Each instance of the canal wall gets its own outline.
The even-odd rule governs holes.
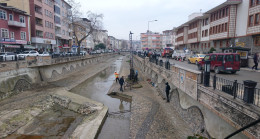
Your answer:
[[[116,54],[101,54],[103,55],[98,55],[82,57],[78,57],[58,58],[53,59],[50,57],[27,57],[25,62],[23,64],[27,65],[22,68],[17,68],[10,70],[2,72],[0,72],[0,100],[8,97],[16,93],[18,93],[31,88],[35,88],[40,85],[47,83],[45,82],[50,82],[58,80],[63,78],[64,76],[73,72],[79,71],[81,69],[94,63],[98,63],[98,62],[103,59],[107,59],[116,56]]]
[[[201,80],[201,73],[197,71],[176,66],[172,66],[170,71],[165,68],[150,62],[148,58],[143,59],[134,55],[134,66],[148,78],[152,80],[151,81],[158,89],[162,97],[165,98],[165,83],[168,82],[172,88],[171,93],[171,100],[170,104],[174,107],[182,117],[192,128],[194,133],[197,133],[207,137],[224,138],[230,134],[234,132],[240,128],[260,118],[260,111],[258,107],[244,103],[244,102],[233,98],[227,95],[220,91],[214,90],[210,87],[205,87],[200,84]],[[241,138],[242,139],[247,137],[250,138],[260,138],[260,124],[254,126],[235,136],[237,139]]]

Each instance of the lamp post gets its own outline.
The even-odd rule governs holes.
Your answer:
[[[152,22],[159,21],[157,20],[150,20],[152,21],[148,21],[148,25],[147,36],[147,44],[149,48],[149,31],[150,33],[149,28],[149,23]]]
[[[205,60],[204,71],[204,85],[205,87],[209,87],[210,77],[210,62],[211,64],[210,60]]]

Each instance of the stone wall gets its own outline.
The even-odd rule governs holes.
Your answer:
[[[171,97],[174,108],[175,108],[186,122],[189,123],[195,134],[196,133],[200,133],[207,137],[224,138],[233,132],[242,127],[260,118],[260,108],[246,104],[225,94],[221,92],[218,92],[209,87],[205,87],[199,84],[200,82],[200,72],[176,66],[172,66],[170,71],[164,68],[149,62],[148,58],[144,59],[136,56],[135,55],[134,62],[135,67],[142,71],[144,75],[151,79],[163,97],[165,97],[164,92],[165,87],[164,83],[169,81],[171,88],[175,88],[171,93]],[[252,138],[259,138],[259,131],[260,125],[258,125],[250,128],[242,133],[235,136],[237,139],[241,138],[242,139],[247,137]]]
[[[114,56],[115,55],[110,54],[106,55],[102,55],[90,57],[86,57],[85,59],[80,58],[76,59],[71,58],[63,60],[61,58],[57,59],[53,59],[50,66],[50,59],[48,58],[40,59],[43,60],[48,60],[39,62],[39,58],[34,57],[29,57],[26,62],[28,67],[21,68],[7,71],[3,72],[0,72],[0,100],[8,97],[16,93],[19,93],[26,90],[41,84],[41,83],[53,81],[57,80],[63,77],[63,75],[80,70],[82,68],[87,66],[92,63],[96,63],[102,59],[107,59]],[[38,60],[39,64],[32,62]]]

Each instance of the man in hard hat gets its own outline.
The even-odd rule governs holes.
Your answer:
[[[115,74],[116,82],[119,81],[119,75],[115,70],[114,76]]]

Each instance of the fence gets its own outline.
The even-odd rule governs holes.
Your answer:
[[[215,91],[215,89],[225,93],[229,95],[233,96],[234,99],[238,98],[239,99],[246,101],[250,98],[245,98],[245,96],[248,94],[245,94],[245,85],[237,82],[237,80],[232,81],[218,77],[215,75],[211,75],[210,78],[210,85]],[[253,100],[252,104],[256,105],[256,106],[260,107],[260,89],[256,88],[254,88]],[[202,85],[204,83],[203,76],[204,76],[202,72],[201,76],[202,82],[201,81]]]

